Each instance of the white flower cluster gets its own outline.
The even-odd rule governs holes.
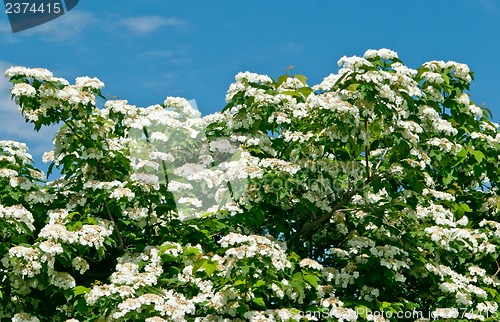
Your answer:
[[[67,210],[64,209],[56,211],[49,211],[49,215],[50,219],[47,225],[40,230],[39,237],[52,241],[70,244],[74,244],[91,247],[98,249],[104,246],[105,240],[112,234],[113,230],[111,223],[99,218],[94,220],[99,224],[83,224],[78,230],[69,230],[66,226],[69,219]]]
[[[40,68],[28,68],[20,66],[16,66],[10,68],[6,71],[4,75],[9,78],[21,76],[31,79],[31,78],[43,81],[49,81],[53,79],[53,74],[46,69]]]
[[[271,259],[274,269],[281,270],[291,267],[291,263],[286,259],[286,247],[263,236],[253,235],[248,236],[235,233],[231,233],[219,240],[220,246],[227,249],[225,253],[226,257],[238,260],[263,256]],[[224,262],[226,274],[229,274],[234,267],[235,261]],[[236,247],[229,248],[231,246],[235,246]]]
[[[173,290],[161,290],[155,294],[139,291],[144,287],[156,285],[160,276],[163,272],[159,248],[147,248],[143,253],[133,256],[126,255],[120,258],[115,271],[110,278],[111,285],[95,285],[86,296],[86,301],[91,305],[103,297],[115,296],[119,296],[120,302],[113,314],[113,319],[119,319],[125,316],[129,313],[139,312],[148,307],[152,309],[157,316],[148,318],[149,321],[163,321],[163,317],[175,321],[185,321],[185,315],[194,313],[195,309],[195,302],[191,301],[182,294],[178,293]],[[164,249],[163,253],[178,256],[181,250],[176,248],[176,244],[166,245],[159,247]]]
[[[40,260],[41,254],[40,250],[30,247],[20,246],[16,246],[9,249],[8,256],[3,258],[2,261],[4,267],[8,267],[12,265],[13,271],[16,275],[29,277],[33,277],[38,274],[39,274],[42,268],[42,263],[38,260]]]
[[[23,234],[32,232],[36,229],[33,225],[34,221],[33,215],[22,205],[18,205],[7,207],[0,205],[0,222],[4,220],[6,224],[12,225],[19,234]],[[25,232],[21,223],[29,230]]]
[[[84,274],[90,267],[89,264],[84,258],[80,257],[74,257],[71,263],[73,268],[78,271],[79,271],[80,274]]]
[[[100,89],[104,87],[104,83],[98,79],[94,77],[95,78],[91,78],[89,77],[86,76],[82,77],[77,77],[75,81],[75,85],[80,88],[82,88],[86,87],[99,90]]]
[[[36,317],[29,315],[31,314],[25,313],[16,313],[12,319],[12,322],[40,322],[40,320]]]
[[[498,305],[485,290],[499,288],[499,280],[478,261],[497,254],[500,225],[489,216],[499,214],[496,186],[487,184],[495,174],[496,160],[482,152],[490,146],[497,151],[500,140],[497,125],[482,121],[483,109],[473,104],[466,93],[458,94],[451,103],[475,126],[473,131],[446,114],[450,100],[444,89],[456,83],[466,87],[472,76],[468,66],[454,62],[430,61],[417,71],[403,65],[393,50],[369,50],[361,57],[341,57],[339,73],[327,76],[319,85],[308,87],[301,75],[282,77],[276,82],[267,76],[247,72],[238,74],[227,93],[228,110],[201,119],[201,113],[182,97],[167,97],[162,104],[140,109],[124,100],[108,100],[102,109],[95,108],[96,98],[104,84],[96,78],[78,77],[73,86],[46,70],[12,67],[5,76],[17,79],[10,93],[19,101],[37,101],[39,107],[20,106],[25,119],[43,125],[63,120],[69,124],[56,134],[54,150],[44,156],[44,161],[61,165],[82,163],[81,171],[49,183],[40,189],[32,182],[43,177],[35,170],[25,171],[32,161],[24,144],[0,140],[0,171],[0,182],[21,193],[26,205],[0,205],[0,222],[13,227],[24,238],[37,238],[32,244],[11,244],[3,255],[1,276],[16,295],[28,296],[32,289],[44,290],[45,283],[71,294],[79,277],[86,278],[95,255],[101,257],[113,234],[127,242],[106,284],[96,282],[83,297],[91,310],[106,307],[113,320],[138,319],[148,321],[225,321],[242,319],[260,321],[315,320],[314,316],[294,313],[293,305],[320,305],[339,321],[355,321],[359,314],[340,300],[345,293],[371,303],[382,302],[389,289],[384,285],[371,285],[363,273],[368,268],[390,273],[389,287],[407,282],[408,276],[419,279],[415,266],[415,251],[406,249],[406,240],[415,236],[422,244],[416,249],[428,272],[439,278],[432,291],[442,293],[456,304],[496,314]],[[269,203],[266,196],[272,196],[271,206],[285,211],[293,225],[324,216],[329,216],[312,241],[319,244],[327,240],[327,250],[310,258],[288,257],[285,244],[238,226],[229,235],[206,234],[212,251],[206,252],[198,245],[165,242],[178,228],[207,233],[197,222],[241,214],[260,203]],[[444,187],[436,171],[437,161],[453,160],[464,153],[476,157],[456,162],[454,172],[475,179],[468,193],[484,206],[476,210],[484,219],[476,226],[475,200],[470,201],[458,183]],[[466,251],[470,256],[463,265],[443,265],[438,256],[459,256]],[[161,242],[141,246],[137,252],[129,240],[136,240],[141,230],[154,236],[143,236]],[[106,198],[110,221],[93,215],[100,200]],[[434,310],[437,317],[457,319],[457,310],[444,307]],[[480,175],[467,168],[473,160],[490,162]],[[12,310],[13,321],[38,321],[36,317]],[[38,226],[33,217],[45,207],[48,219]],[[414,190],[411,186],[416,176],[425,186]],[[275,305],[274,309],[254,309],[262,303]],[[481,182],[491,189],[488,193],[476,189]],[[309,253],[300,242],[291,245]],[[69,304],[57,310],[70,313]],[[82,140],[90,141],[92,146],[82,146]],[[170,192],[176,205],[170,204]],[[22,174],[30,172],[31,180]]]
[[[440,72],[448,68],[452,69],[452,76],[462,80],[466,83],[470,83],[472,79],[471,72],[468,66],[464,64],[459,63],[452,61],[447,62],[441,61],[429,61],[431,62],[424,63],[422,67],[428,68],[432,72]]]
[[[2,152],[0,156],[0,161],[5,160],[13,164],[24,165],[31,164],[33,161],[32,156],[28,153],[28,149],[26,144],[14,141],[8,140],[0,140],[0,151]]]
[[[321,271],[323,268],[323,266],[316,261],[309,258],[303,258],[299,264],[300,267],[308,267],[312,269],[319,270]]]
[[[11,95],[16,96],[35,97],[36,93],[36,89],[32,86],[29,84],[23,83],[19,83],[14,85],[14,86],[11,90]]]
[[[232,233],[219,240],[221,247],[228,248],[223,257],[216,255],[209,257],[202,255],[202,250],[200,246],[187,246],[183,248],[179,243],[167,242],[158,247],[150,247],[140,254],[126,255],[118,259],[116,270],[110,277],[110,284],[100,285],[94,285],[85,298],[89,306],[107,298],[115,298],[119,304],[112,313],[113,318],[118,319],[143,311],[146,307],[152,311],[150,319],[154,321],[162,319],[170,321],[185,321],[186,316],[194,313],[197,305],[203,303],[205,308],[209,310],[215,310],[220,314],[227,314],[231,316],[236,316],[236,310],[239,305],[236,300],[250,300],[255,297],[251,291],[243,293],[230,285],[226,286],[221,289],[216,289],[212,280],[195,276],[194,266],[196,261],[202,260],[211,261],[216,265],[215,278],[222,278],[240,275],[234,271],[238,268],[237,261],[248,259],[257,259],[262,256],[266,257],[273,265],[265,269],[260,268],[251,274],[266,274],[267,270],[282,271],[286,268],[290,268],[291,264],[287,261],[283,246],[262,236],[248,236]],[[196,286],[198,293],[189,298],[181,293],[161,288],[154,294],[143,291],[158,284],[163,272],[162,267],[165,256],[169,256],[170,260],[183,262],[184,266],[175,278],[185,287]],[[266,316],[275,321],[298,320],[305,317],[296,313],[291,309],[278,309],[262,311],[249,311],[245,316],[249,318]],[[285,295],[292,300],[303,301],[303,297],[296,292],[288,280],[283,279],[280,286],[275,284],[270,288],[282,299]],[[301,261],[300,266],[320,270],[323,266],[313,260],[307,259]],[[201,266],[198,271],[206,270]],[[188,257],[194,253],[196,257]]]
[[[369,59],[376,58],[378,57],[382,59],[389,60],[397,59],[399,55],[395,52],[391,50],[384,48],[382,49],[376,50],[370,49],[365,52],[363,56],[364,58]]]
[[[434,265],[430,263],[426,263],[426,268],[428,271],[440,277],[441,281],[440,288],[443,292],[454,294],[457,305],[465,307],[472,306],[474,298],[485,299],[489,296],[486,291],[476,285],[479,282],[483,282],[485,277],[484,271],[478,270],[474,267],[470,267],[471,274],[468,276],[458,273],[449,267],[444,265]],[[479,274],[483,272],[483,276]]]
[[[45,69],[35,68],[31,69],[23,67],[11,67],[5,72],[5,76],[10,78],[17,77],[22,77],[27,81],[24,83],[18,83],[11,89],[11,93],[19,104],[21,97],[40,98],[40,103],[38,109],[31,106],[21,105],[21,112],[26,119],[32,122],[38,122],[41,117],[47,117],[50,111],[58,108],[64,111],[72,110],[73,115],[87,116],[87,111],[81,106],[93,106],[94,110],[96,100],[94,91],[100,89],[105,86],[98,78],[78,77],[75,85],[69,85],[67,80],[59,78],[55,78],[51,72]],[[31,83],[32,79],[42,82],[37,90]]]
[[[295,174],[300,170],[300,166],[291,163],[286,161],[274,158],[266,158],[260,160],[259,165],[261,168],[268,169],[276,170],[285,172],[291,175]]]

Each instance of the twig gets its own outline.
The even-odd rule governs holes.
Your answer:
[[[496,272],[496,273],[492,276],[495,277],[500,273],[500,266],[497,259],[496,261],[495,259],[495,262],[497,266],[497,268],[498,268]]]
[[[124,251],[124,245],[122,237],[117,225],[110,211],[106,200],[104,200],[104,205],[106,213],[107,213],[110,220],[113,223],[114,229],[117,235],[118,241],[118,248],[122,251]]]
[[[287,241],[287,246],[291,245],[303,235],[309,232],[315,228],[331,218],[338,210],[351,200],[352,197],[357,194],[359,190],[363,189],[369,184],[376,178],[379,176],[374,175],[380,166],[382,162],[389,150],[386,150],[377,163],[374,168],[370,177],[367,178],[364,182],[360,184],[354,189],[338,203],[332,208],[332,211],[322,216],[310,223],[307,223]]]
[[[348,202],[349,202],[354,195],[358,193],[358,191],[362,189],[368,185],[372,180],[376,176],[373,176],[358,186],[354,189],[338,203],[332,208],[332,211],[320,217],[314,221],[306,224],[287,241],[287,246],[289,246],[303,235],[309,232],[316,227],[320,225],[331,218],[335,213],[339,209],[344,206]]]

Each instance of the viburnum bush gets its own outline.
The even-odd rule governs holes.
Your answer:
[[[141,109],[122,100],[109,100],[97,107],[103,83],[95,78],[79,77],[73,85],[44,69],[10,68],[5,74],[13,84],[11,92],[23,115],[38,131],[43,125],[62,124],[54,139],[54,149],[43,156],[45,161],[58,168],[63,177],[50,181],[35,167],[24,143],[0,141],[0,280],[0,318],[16,321],[356,321],[421,321],[498,320],[500,255],[499,174],[500,134],[489,110],[473,103],[468,94],[472,73],[466,65],[454,62],[430,61],[415,70],[405,66],[394,51],[369,49],[362,57],[341,57],[338,73],[327,76],[321,83],[310,87],[303,75],[284,75],[276,79],[247,72],[238,74],[226,97],[227,105],[221,112],[203,117],[183,98],[168,97],[164,103]]]

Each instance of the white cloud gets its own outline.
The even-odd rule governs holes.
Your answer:
[[[2,40],[10,42],[17,42],[27,37],[38,36],[44,41],[49,43],[66,42],[71,42],[76,40],[83,30],[95,24],[98,20],[93,14],[83,11],[74,10],[46,23],[14,34],[8,24],[0,25],[0,33],[2,36]]]
[[[73,41],[80,35],[83,30],[88,29],[88,27],[96,24],[98,20],[92,13],[77,10],[73,10],[69,13],[67,13],[60,17],[51,21],[36,27],[29,29],[25,31],[25,36],[39,35],[47,42],[62,42]]]
[[[303,45],[300,44],[295,42],[287,42],[289,43],[285,43],[281,48],[281,51],[286,52],[297,54],[302,52],[303,50]]]
[[[137,57],[146,61],[147,61],[147,64],[163,62],[167,62],[171,65],[180,65],[185,64],[189,62],[190,52],[191,47],[187,46],[175,46],[174,48],[166,49],[153,50],[141,52],[137,54]]]
[[[175,55],[177,53],[171,50],[155,50],[153,51],[146,51],[138,54],[138,56],[143,57],[171,57]]]
[[[499,14],[500,12],[500,8],[498,4],[495,0],[480,0],[479,2],[481,6],[484,11],[490,14]]]
[[[122,33],[127,33],[137,36],[141,36],[152,33],[163,28],[174,28],[178,30],[183,30],[189,25],[188,21],[172,17],[152,16],[142,16],[122,18],[118,18],[112,15],[102,16],[96,16],[95,14],[81,10],[73,10],[47,23],[13,34],[7,20],[6,23],[0,23],[0,34],[2,37],[2,41],[14,43],[20,41],[25,38],[34,36],[39,37],[44,41],[50,43],[73,42],[78,42],[81,34],[90,30],[96,31],[109,34]],[[161,56],[169,54],[166,50],[165,52],[152,53]]]
[[[143,35],[155,32],[157,30],[163,27],[167,27],[182,28],[187,26],[187,21],[175,18],[167,18],[159,16],[143,16],[141,17],[134,17],[122,19],[119,23],[126,28],[131,32],[137,35]]]
[[[147,81],[143,82],[142,83],[144,87],[148,88],[160,93],[169,93],[174,85],[178,84],[179,74],[174,72],[169,73],[164,73],[157,75],[153,78],[149,77]]]

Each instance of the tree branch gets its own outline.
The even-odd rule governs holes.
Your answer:
[[[498,269],[497,270],[493,276],[494,277],[496,277],[500,272],[500,266],[497,259],[496,261],[495,259],[495,262],[497,266]]]
[[[303,235],[309,232],[329,219],[334,215],[336,211],[343,207],[346,203],[350,201],[353,196],[358,193],[358,191],[364,188],[376,177],[372,176],[359,185],[333,207],[332,211],[320,217],[314,221],[306,224],[287,241],[287,246],[289,246],[297,240]]]
[[[370,177],[367,178],[364,182],[360,184],[356,187],[333,207],[332,211],[318,218],[312,222],[306,224],[287,241],[287,246],[289,247],[297,240],[303,235],[309,232],[315,228],[331,218],[335,213],[338,210],[351,200],[352,197],[358,193],[358,191],[363,189],[369,184],[376,178],[379,176],[374,175],[376,171],[380,166],[384,158],[389,150],[386,150],[380,159],[375,166]]]
[[[63,121],[65,124],[72,132],[78,139],[82,144],[84,143],[83,138],[77,133],[75,129],[68,121],[68,120],[63,119]]]
[[[122,251],[124,251],[124,245],[122,237],[117,225],[109,209],[108,204],[106,200],[104,200],[104,204],[105,210],[110,220],[113,224],[114,229],[118,239],[118,248]]]

